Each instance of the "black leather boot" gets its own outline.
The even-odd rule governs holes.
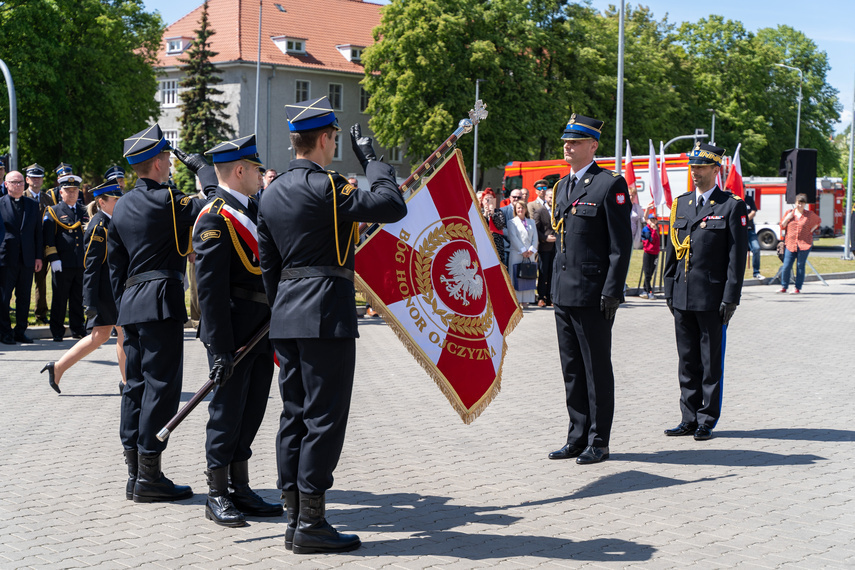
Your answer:
[[[187,499],[193,497],[193,492],[189,486],[176,485],[161,473],[161,454],[149,455],[138,454],[138,474],[134,490],[133,500],[137,503],[172,501]]]
[[[298,524],[294,535],[293,552],[297,554],[328,553],[346,552],[357,549],[361,544],[359,536],[351,534],[341,534],[325,520],[325,494],[310,495],[300,492],[300,498]]]
[[[126,485],[126,500],[133,500],[135,484],[137,479],[138,465],[138,458],[137,451],[125,449],[124,452],[125,461],[128,468],[128,479]]]
[[[228,485],[228,467],[206,470],[207,482],[209,489],[205,509],[205,517],[219,525],[229,527],[239,527],[247,525],[243,513],[238,510],[229,498]]]
[[[299,492],[295,490],[293,491],[282,491],[281,497],[283,500],[287,515],[288,523],[286,528],[285,541],[285,546],[287,550],[293,550],[293,545],[294,535],[297,527],[299,512]]]
[[[240,462],[233,462],[229,467],[232,492],[229,497],[234,504],[242,513],[253,516],[266,517],[280,516],[283,512],[282,505],[266,502],[249,487],[248,461],[242,461]]]

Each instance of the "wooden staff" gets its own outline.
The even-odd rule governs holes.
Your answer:
[[[157,437],[160,441],[165,441],[176,428],[215,387],[213,380],[208,380],[162,429],[158,432]],[[236,366],[250,351],[253,347],[265,337],[269,331],[270,327],[270,321],[263,325],[247,343],[246,345],[238,349],[234,355],[234,365]]]

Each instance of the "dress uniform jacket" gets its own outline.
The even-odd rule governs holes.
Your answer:
[[[686,311],[718,311],[721,303],[739,303],[742,289],[747,251],[747,210],[744,202],[730,194],[716,188],[702,208],[696,212],[694,191],[677,197],[672,206],[672,223],[679,244],[689,237],[689,248],[679,260],[673,244],[669,238],[664,269],[664,296],[671,299],[673,308]]]
[[[73,268],[83,268],[84,258],[83,222],[85,213],[83,207],[78,204],[69,207],[64,201],[45,210],[45,216],[43,220],[43,236],[45,252],[45,261],[49,263],[57,260],[61,260],[63,270]]]
[[[98,312],[89,324],[91,326],[98,326],[115,325],[117,316],[117,311],[112,289],[107,261],[108,245],[107,241],[111,219],[105,212],[99,211],[91,218],[84,235],[85,251],[83,285],[83,303],[85,307],[93,307]]]
[[[257,220],[257,201],[250,199],[247,208],[234,196],[222,188],[217,188],[209,208],[200,215],[195,225],[193,242],[196,255],[196,275],[201,315],[198,336],[207,346],[211,363],[214,354],[234,351],[246,344],[254,334],[270,320],[270,311],[257,255],[247,240],[246,233],[234,224],[244,222],[244,228],[254,234]],[[225,384],[215,388],[209,407],[206,444],[207,466],[212,470],[250,459],[252,443],[264,416],[273,376],[273,350],[266,335],[235,367],[232,377]],[[226,216],[235,213],[247,217],[234,222]]]
[[[0,212],[5,230],[5,236],[0,237],[0,264],[8,268],[17,268],[20,264],[33,270],[35,263],[35,259],[43,259],[43,240],[41,220],[38,205],[34,200],[24,197],[20,198],[22,205],[22,218],[18,219],[14,200],[8,195],[0,198]]]
[[[623,300],[623,292],[630,259],[632,240],[630,222],[631,205],[625,179],[615,172],[604,170],[594,162],[584,174],[584,178],[578,181],[569,197],[570,176],[565,176],[556,184],[553,194],[553,218],[558,230],[552,284],[552,299],[554,304],[573,307],[599,307],[602,294]]]
[[[353,282],[342,277],[316,277],[280,281],[282,269],[317,266],[338,267],[341,260],[345,269],[354,270],[354,247],[359,238],[351,235],[355,222],[394,222],[406,215],[406,206],[397,188],[392,166],[376,161],[369,162],[366,174],[371,184],[371,191],[357,190],[340,174],[328,172],[310,160],[299,159],[291,161],[288,171],[276,178],[265,191],[261,202],[258,227],[260,251],[265,288],[273,311],[270,338],[358,338]],[[333,240],[337,227],[338,244]]]

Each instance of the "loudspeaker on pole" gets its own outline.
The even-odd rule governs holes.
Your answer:
[[[780,175],[786,177],[786,199],[788,204],[794,204],[796,195],[802,193],[806,195],[808,203],[816,203],[816,175],[817,149],[800,148],[802,149],[788,149],[782,153],[780,163]]]

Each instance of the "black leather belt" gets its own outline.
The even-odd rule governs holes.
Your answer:
[[[232,297],[243,299],[269,306],[268,299],[265,293],[253,291],[237,287],[231,287],[230,293]]]
[[[286,280],[313,277],[337,277],[346,279],[352,282],[354,279],[354,271],[343,267],[325,266],[310,266],[308,267],[288,268],[282,269],[280,280]]]
[[[124,285],[127,288],[140,283],[156,280],[165,279],[174,279],[182,282],[184,277],[181,272],[173,270],[151,270],[129,277]]]

